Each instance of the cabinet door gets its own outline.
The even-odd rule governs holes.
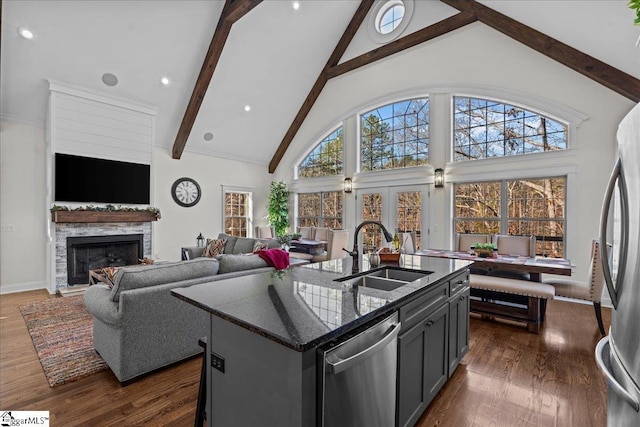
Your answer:
[[[399,336],[398,371],[398,421],[397,426],[412,426],[419,418],[440,389],[447,379],[448,360],[447,356],[448,346],[448,324],[449,306],[445,304],[414,327]]]
[[[428,317],[425,323],[426,332],[425,371],[426,401],[428,405],[448,379],[448,344],[449,308],[447,303],[444,306]]]
[[[424,353],[426,349],[426,330],[423,322],[421,322],[406,332],[400,335],[398,339],[398,383],[397,398],[398,426],[411,426],[419,417],[426,407],[424,378],[425,380],[425,357]]]
[[[469,287],[465,290],[457,294],[451,298],[449,305],[449,322],[449,377],[453,374],[463,356],[466,354],[469,348]]]

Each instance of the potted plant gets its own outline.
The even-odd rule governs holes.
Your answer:
[[[269,225],[274,227],[276,236],[280,237],[286,234],[289,223],[289,195],[290,193],[286,185],[283,181],[277,182],[272,181],[270,185],[270,191],[268,199],[267,214],[268,212]]]
[[[476,254],[480,257],[484,258],[493,256],[493,252],[498,248],[492,243],[476,243],[473,247],[474,250]]]

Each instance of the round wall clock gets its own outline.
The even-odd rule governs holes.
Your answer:
[[[172,197],[177,204],[184,207],[191,207],[197,204],[201,197],[201,189],[198,183],[190,178],[184,177],[176,180],[172,186],[171,191]]]

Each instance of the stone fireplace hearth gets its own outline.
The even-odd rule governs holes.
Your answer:
[[[70,286],[88,284],[88,278],[84,280],[69,276],[69,266],[67,261],[69,255],[68,238],[81,238],[102,238],[107,237],[110,241],[112,236],[119,239],[124,235],[133,235],[140,236],[142,240],[142,247],[137,249],[135,258],[152,258],[152,227],[150,222],[139,222],[131,223],[115,222],[113,223],[55,223],[54,243],[55,257],[53,261],[55,272],[55,290],[65,289]],[[78,267],[83,270],[91,267],[87,266]],[[98,254],[89,255],[94,257]]]

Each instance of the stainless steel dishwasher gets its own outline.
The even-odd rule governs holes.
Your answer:
[[[320,425],[325,427],[344,426],[375,426],[386,427],[395,425],[397,354],[397,338],[400,327],[397,312],[393,315],[360,333],[341,342],[318,350],[320,359],[322,362],[320,399],[321,410],[319,411]]]

